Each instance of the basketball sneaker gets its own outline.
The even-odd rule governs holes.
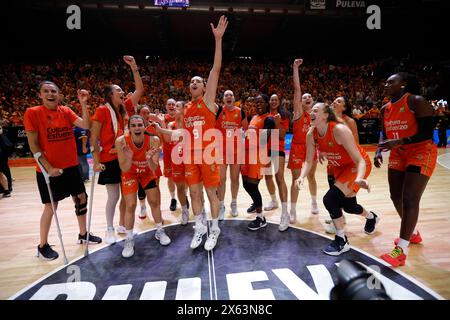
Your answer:
[[[383,254],[380,258],[392,265],[393,267],[404,266],[406,262],[406,256],[403,252],[402,248],[398,246],[397,246],[389,253]]]
[[[423,240],[418,230],[417,233],[412,235],[410,239],[410,244],[418,244],[422,242]],[[394,241],[394,244],[397,245],[398,245],[399,239],[400,238],[396,238]]]
[[[59,254],[51,248],[51,246],[47,243],[41,248],[38,244],[37,251],[37,257],[45,261],[49,261],[57,259],[59,256]]]
[[[122,257],[127,258],[128,258],[134,255],[134,239],[132,238],[126,238],[124,248],[122,252]]]
[[[255,231],[259,229],[267,226],[267,223],[265,217],[261,218],[260,217],[256,217],[256,219],[249,223],[248,228],[250,230]]]
[[[163,229],[158,229],[155,234],[155,238],[159,241],[161,245],[165,246],[170,244],[171,242],[171,240],[165,232],[165,230]]]
[[[373,234],[375,230],[376,224],[378,224],[380,218],[374,212],[370,211],[373,214],[374,218],[372,219],[366,219],[366,224],[365,222],[364,230],[366,234]]]
[[[348,242],[347,236],[345,236],[345,239],[336,235],[334,240],[326,247],[322,250],[325,254],[333,256],[337,256],[341,254],[350,250],[350,246]]]
[[[114,227],[108,227],[106,233],[106,240],[105,238],[106,243],[111,244],[112,244],[116,242],[116,239]]]
[[[193,249],[197,248],[202,242],[203,238],[203,235],[205,235],[207,231],[207,229],[206,225],[201,225],[200,229],[199,227],[198,229],[196,226],[193,238],[190,245],[190,248]]]
[[[237,217],[238,215],[237,207],[237,203],[235,202],[231,202],[230,206],[231,208],[231,214],[233,217]]]
[[[102,242],[102,240],[101,238],[96,236],[91,233],[89,233],[89,243],[96,244],[98,244]],[[86,243],[87,241],[87,232],[83,235],[78,234],[78,240],[80,244]]]
[[[221,205],[219,211],[219,218],[218,216],[219,221],[223,221],[224,220],[225,210],[225,206],[223,205]]]
[[[252,203],[250,207],[247,209],[247,213],[251,214],[252,213],[256,213],[256,207],[254,203]]]
[[[219,229],[211,229],[210,234],[209,234],[204,246],[204,249],[208,251],[212,250],[216,245],[218,237],[220,234],[221,230]]]

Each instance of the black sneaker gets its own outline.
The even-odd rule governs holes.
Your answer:
[[[247,213],[256,213],[256,207],[254,203],[252,203],[250,207],[247,209]]]
[[[249,230],[255,231],[259,229],[267,226],[267,223],[265,217],[261,218],[260,217],[256,217],[256,219],[249,224],[248,227]]]
[[[186,205],[188,210],[190,207],[189,200],[188,202],[188,198],[186,195]]]
[[[175,199],[171,199],[170,207],[170,211],[175,211],[177,207],[177,200]]]
[[[37,257],[45,261],[49,261],[57,259],[59,256],[59,254],[51,248],[51,246],[47,243],[41,248],[38,244],[37,251]]]
[[[366,224],[365,222],[364,230],[366,234],[370,234],[374,233],[376,224],[379,222],[379,217],[375,213],[371,211],[374,217],[373,219],[366,219]]]
[[[91,233],[90,232],[89,239],[89,243],[98,244],[102,242],[102,239],[99,237],[95,236]],[[78,240],[81,245],[82,244],[87,242],[87,231],[84,235],[80,235],[79,233]]]
[[[335,256],[337,256],[341,254],[350,250],[350,245],[349,245],[347,237],[345,235],[345,239],[340,237],[336,235],[334,240],[326,247],[322,250],[325,254]]]
[[[6,191],[3,193],[3,197],[6,198],[11,197],[11,192],[10,191]]]

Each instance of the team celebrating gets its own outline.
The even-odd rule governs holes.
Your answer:
[[[211,30],[215,40],[214,62],[207,80],[199,76],[192,77],[189,86],[191,102],[166,100],[166,115],[152,114],[147,106],[138,103],[145,90],[135,59],[131,56],[124,56],[124,62],[131,68],[136,90],[128,95],[116,84],[107,85],[103,91],[104,105],[97,108],[93,117],[88,112],[90,93],[86,90],[77,90],[82,112],[81,117],[65,106],[60,105],[59,87],[49,80],[41,83],[38,91],[43,104],[26,110],[24,121],[30,148],[38,164],[36,176],[39,191],[44,208],[40,223],[40,242],[37,248],[38,256],[45,260],[57,259],[59,255],[48,243],[49,229],[59,201],[72,195],[79,227],[79,243],[101,243],[103,239],[92,234],[86,219],[89,201],[82,178],[78,170],[77,150],[72,130],[74,126],[90,130],[90,141],[94,172],[99,174],[98,184],[106,186],[107,196],[105,211],[107,227],[105,241],[110,244],[116,243],[116,233],[126,235],[122,256],[128,258],[134,255],[135,215],[138,199],[140,203],[139,218],[146,219],[146,199],[156,226],[155,239],[165,247],[173,241],[165,231],[161,210],[160,176],[166,176],[171,197],[170,210],[175,212],[178,200],[181,206],[181,225],[188,224],[190,206],[194,215],[194,234],[189,248],[195,249],[201,245],[206,234],[204,249],[209,251],[216,247],[221,232],[219,221],[224,219],[227,169],[229,168],[231,196],[230,212],[232,217],[238,216],[238,196],[240,174],[243,187],[253,201],[246,212],[257,216],[247,225],[249,230],[255,231],[268,226],[264,212],[279,208],[276,193],[277,187],[281,204],[280,232],[285,232],[297,219],[297,200],[307,178],[311,200],[311,214],[318,215],[316,171],[317,165],[326,161],[329,187],[323,198],[323,204],[329,214],[325,231],[336,234],[334,240],[322,250],[325,254],[336,256],[350,250],[343,212],[365,217],[364,232],[369,235],[374,233],[380,218],[378,214],[362,206],[356,199],[359,189],[371,190],[368,180],[373,169],[371,159],[359,143],[355,121],[348,116],[350,108],[346,97],[336,97],[331,105],[316,100],[308,93],[302,93],[300,75],[302,58],[293,61],[294,110],[292,118],[281,105],[279,96],[260,93],[255,98],[256,113],[252,118],[236,105],[233,92],[225,89],[220,106],[216,101],[222,58],[222,39],[228,25],[227,17],[221,16],[216,27],[211,23]],[[420,243],[422,239],[417,229],[420,199],[435,168],[438,150],[432,141],[433,127],[432,108],[419,93],[416,79],[407,73],[396,73],[386,80],[385,91],[390,100],[381,110],[381,140],[372,163],[379,169],[383,161],[382,152],[389,150],[388,173],[390,196],[401,219],[400,235],[394,242],[394,249],[380,257],[394,267],[405,265],[410,244]],[[292,142],[287,166],[293,175],[289,190],[285,180],[284,169],[286,164],[285,137],[291,123],[293,129]],[[271,199],[264,208],[259,183],[264,177]],[[118,202],[120,215],[118,228],[114,228],[114,216]],[[158,164],[161,150],[163,154],[163,172]],[[206,208],[210,208],[210,220]]]

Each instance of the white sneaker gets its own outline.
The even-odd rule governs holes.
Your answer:
[[[220,229],[212,229],[206,241],[204,246],[205,250],[209,251],[213,249],[216,245],[218,237],[221,231]]]
[[[291,224],[295,224],[296,222],[296,211],[290,211],[290,215],[289,213],[290,218],[290,222]]]
[[[160,244],[164,246],[169,245],[171,242],[171,240],[165,232],[164,229],[160,229],[156,231],[155,236],[156,239],[159,240]]]
[[[123,226],[119,225],[116,230],[118,234],[126,234],[126,228]]]
[[[264,211],[270,211],[278,208],[279,206],[278,207],[278,202],[276,201],[270,201],[266,207],[264,207]]]
[[[146,206],[141,206],[140,209],[139,218],[141,219],[145,219],[147,217],[147,213]]]
[[[191,249],[195,249],[196,248],[201,244],[203,239],[203,235],[206,234],[207,230],[207,227],[204,225],[203,224],[201,228],[195,228],[195,232],[192,240],[190,246]]]
[[[132,238],[126,238],[124,248],[122,252],[122,257],[127,258],[128,258],[134,255],[134,239]]]
[[[285,213],[287,214],[282,214],[281,217],[279,227],[279,231],[283,232],[283,231],[287,230],[289,226],[289,222],[290,218],[289,219],[289,214]]]
[[[237,207],[237,203],[236,202],[232,202],[230,205],[231,209],[231,214],[233,217],[237,217],[238,215]]]
[[[183,211],[182,210],[181,221],[181,225],[186,225],[188,223],[189,219],[189,211],[187,210]]]
[[[335,228],[334,223],[331,222],[331,223],[326,224],[325,227],[325,232],[329,234],[334,234],[336,233],[336,229]]]
[[[106,235],[105,239],[106,243],[111,244],[115,243],[116,241],[116,239],[114,227],[108,227],[106,231]]]
[[[318,203],[312,202],[311,203],[311,213],[315,215],[319,214],[319,210],[317,204]]]
[[[222,205],[219,210],[219,218],[218,216],[219,221],[223,221],[224,219],[225,211],[225,207],[226,206]]]

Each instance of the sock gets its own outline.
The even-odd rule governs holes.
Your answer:
[[[129,229],[131,230],[126,230],[126,238],[128,239],[132,239],[133,237],[133,229]]]
[[[146,207],[145,200],[144,198],[144,200],[140,200],[139,199],[141,208],[144,207],[145,208]]]
[[[232,198],[232,202],[230,203],[235,204],[237,203],[237,199],[236,198]]]
[[[220,201],[220,205],[219,208],[225,207],[224,206],[224,201]]]
[[[337,229],[336,231],[336,235],[344,239],[345,239],[345,230],[343,229]]]
[[[202,214],[198,214],[200,215],[196,215],[195,218],[195,226],[196,228],[200,228],[204,226],[202,222]]]
[[[373,213],[370,211],[369,211],[367,215],[366,219],[373,219],[374,217]]]
[[[276,195],[277,194],[272,194],[270,195],[273,202],[277,202]]]
[[[217,218],[214,219],[213,217],[212,222],[211,230],[218,230],[219,228],[218,223],[219,219]]]
[[[291,207],[290,211],[293,213],[296,213],[296,202],[291,202]]]
[[[162,222],[158,223],[156,223],[157,230],[163,229],[162,228]]]
[[[287,214],[287,202],[283,202],[281,203],[282,209],[282,214]]]
[[[416,227],[413,232],[413,235],[417,235],[419,231],[418,230]]]
[[[183,212],[188,211],[187,206],[188,205],[182,205],[181,208],[182,206],[182,210]]]
[[[408,249],[409,243],[409,241],[405,240],[401,238],[400,237],[398,244],[399,247],[402,248],[404,254],[407,255],[408,253],[409,247]]]
[[[258,217],[262,219],[264,218],[263,212],[259,212],[259,214],[257,211],[257,217]]]
[[[311,203],[313,204],[317,204],[317,196],[311,196]]]
[[[175,199],[175,192],[170,192],[171,198],[171,199]]]

